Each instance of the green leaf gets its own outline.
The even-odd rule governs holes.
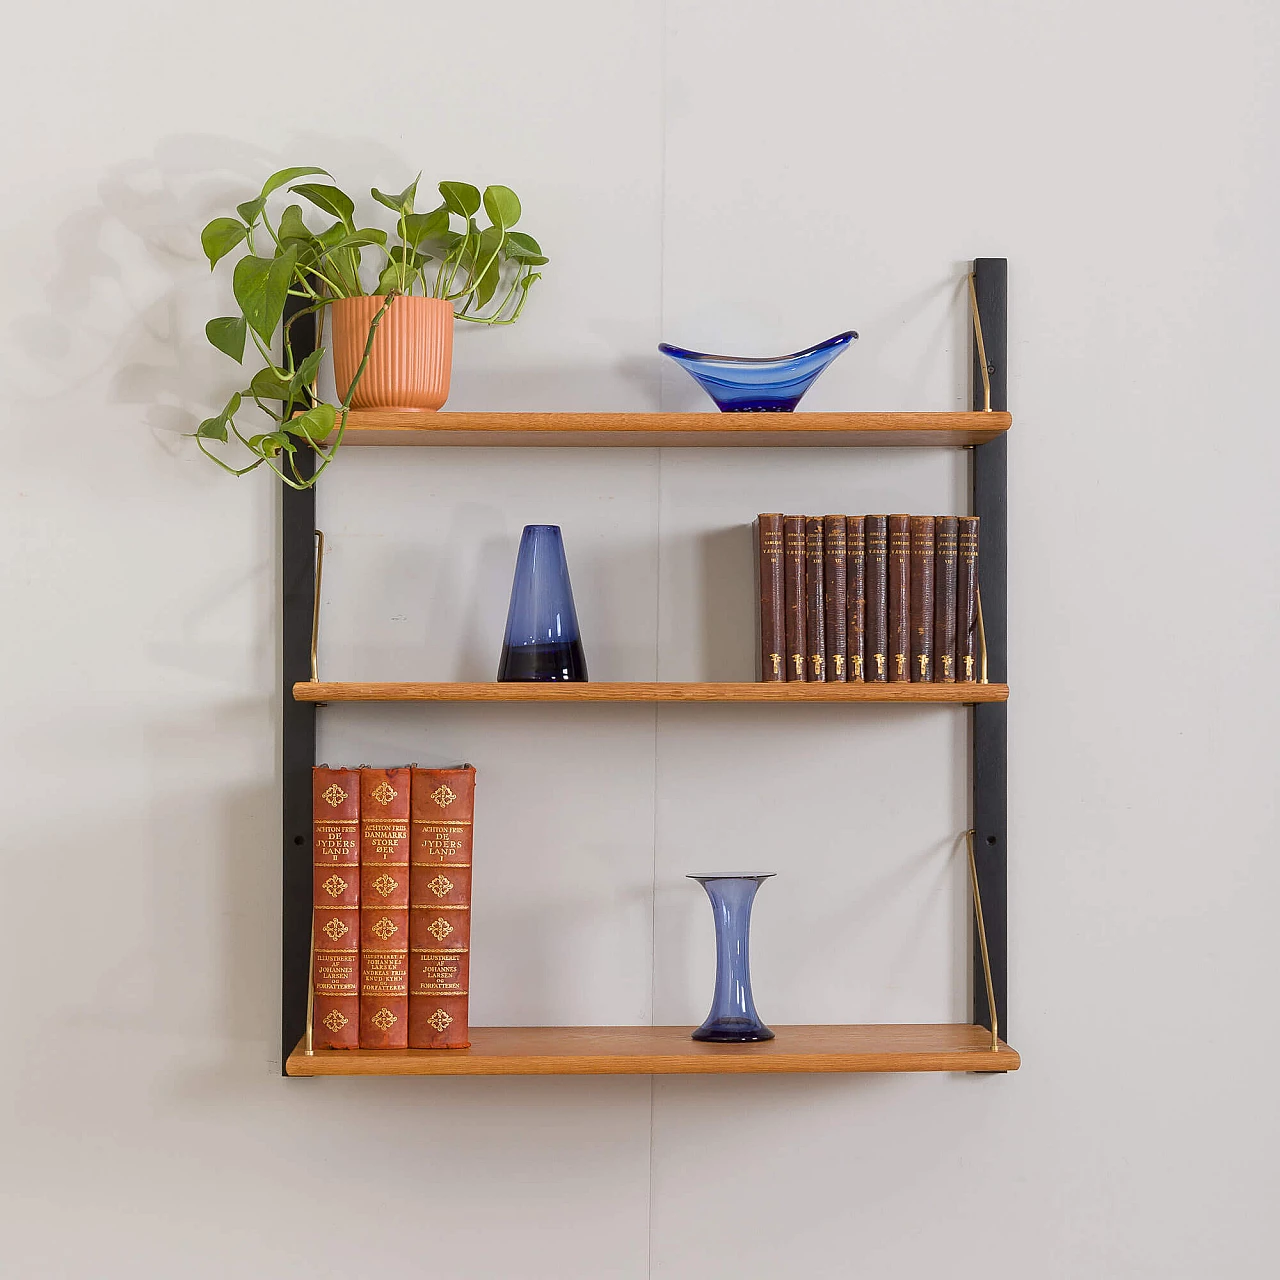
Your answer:
[[[323,184],[303,184],[289,188],[292,192],[302,196],[324,211],[340,219],[342,224],[349,230],[354,230],[354,203],[346,194],[334,186]]]
[[[280,255],[271,259],[250,255],[243,258],[237,263],[233,277],[233,293],[250,326],[266,342],[270,341],[281,318],[289,284],[297,261],[298,253],[296,246],[290,246]]]
[[[449,216],[447,208],[441,207],[429,213],[413,213],[405,217],[406,243],[415,248],[426,240],[441,237],[449,232]]]
[[[290,420],[285,426],[286,431],[310,440],[324,440],[333,429],[336,421],[336,409],[332,404],[322,403]]]
[[[210,344],[237,362],[242,362],[247,333],[247,326],[244,316],[217,318],[209,321],[205,328],[206,336]]]
[[[526,294],[532,283],[542,278],[540,273],[532,272],[519,279],[519,286]]]
[[[251,201],[245,202],[236,206],[237,211],[245,223],[250,227],[254,225],[265,207],[265,198],[261,196]]]
[[[331,176],[323,169],[312,167],[286,168],[276,172],[264,183],[259,199],[265,204],[266,198],[275,190],[303,176],[316,175]]]
[[[497,288],[500,276],[499,263],[495,260],[492,265],[484,274],[475,290],[476,307],[479,311],[491,300]]]
[[[314,237],[303,221],[301,205],[289,205],[281,216],[279,227],[279,237],[282,242],[294,240],[311,241]]]
[[[249,437],[247,442],[250,449],[264,457],[270,458],[275,456],[279,451],[278,445],[275,441],[274,433],[263,433]]]
[[[504,186],[494,185],[486,188],[483,197],[483,204],[487,215],[492,223],[505,229],[514,226],[521,216],[521,207],[519,199],[511,189]]]
[[[224,217],[212,220],[203,230],[201,234],[202,247],[210,262],[211,270],[219,260],[242,242],[247,234],[247,227],[237,219]]]
[[[479,189],[467,183],[446,181],[439,184],[439,189],[448,210],[468,219],[477,212],[482,204]]]
[[[225,419],[220,416],[202,421],[195,432],[195,436],[214,439],[225,443],[229,437]]]
[[[538,243],[534,238],[524,233],[509,231],[504,248],[506,256],[516,261],[533,265],[543,265],[549,260],[544,256]]]
[[[349,235],[344,236],[334,243],[326,246],[326,255],[345,250],[375,244],[384,246],[387,238],[386,233],[376,229],[362,229]]]
[[[401,268],[394,262],[389,262],[380,275],[376,290],[377,295],[385,295],[393,290],[401,289]]]
[[[296,399],[298,390],[305,388],[309,388],[316,378],[320,365],[325,353],[325,348],[317,348],[305,358],[296,370],[294,375],[290,382],[290,389],[292,398]]]
[[[291,385],[289,380],[283,376],[280,371],[270,368],[263,368],[256,373],[250,383],[250,392],[260,400],[287,400],[291,398]]]
[[[405,190],[395,196],[388,195],[376,188],[371,188],[371,196],[386,207],[398,213],[408,214],[413,212],[413,207],[416,196],[416,188],[421,174]]]
[[[498,265],[498,252],[504,241],[504,235],[502,229],[498,226],[492,226],[486,228],[480,233],[475,258],[476,266],[488,272],[488,264]]]
[[[242,398],[241,393],[235,391],[229,399],[222,412],[223,418],[230,420],[238,411],[242,402]]]

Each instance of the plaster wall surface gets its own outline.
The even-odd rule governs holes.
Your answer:
[[[412,9],[379,1],[172,6],[69,3],[10,14],[0,142],[0,365],[5,387],[0,503],[5,1049],[0,1056],[0,1274],[25,1280],[413,1276],[490,1280],[808,1276],[1265,1277],[1275,1264],[1276,1104],[1276,535],[1277,9],[1260,3],[868,3],[675,0]],[[1010,260],[1010,1035],[1026,1064],[1015,1076],[287,1081],[279,1077],[278,497],[263,477],[225,478],[183,438],[236,384],[201,329],[231,298],[199,253],[198,230],[280,166],[322,163],[350,190],[452,178],[511,184],[552,261],[517,327],[458,333],[451,408],[677,410],[705,403],[682,372],[659,367],[656,342],[757,353],[794,349],[851,326],[863,336],[814,386],[805,409],[968,407],[967,261],[978,255]],[[320,712],[321,759],[476,763],[480,771],[473,985],[474,1023],[694,1023],[705,1011],[713,966],[709,913],[689,870],[776,870],[757,902],[754,958],[761,1014],[783,1022],[963,1020],[968,1008],[966,715],[957,708],[346,707]],[[348,451],[320,492],[319,521],[329,537],[321,673],[337,679],[491,678],[522,524],[563,526],[592,675],[598,679],[751,678],[750,520],[757,511],[964,510],[967,457],[943,451]]]

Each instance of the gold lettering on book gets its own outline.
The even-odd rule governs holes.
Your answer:
[[[378,891],[382,896],[387,897],[398,887],[398,882],[388,874],[384,873],[372,882],[372,887]]]
[[[441,784],[435,791],[431,793],[429,798],[441,808],[447,808],[457,797],[455,793],[445,784]]]
[[[322,794],[322,798],[332,807],[337,808],[348,798],[348,794],[340,787],[336,783],[330,785]]]
[[[328,878],[322,885],[323,889],[332,897],[338,897],[347,889],[347,882],[335,873]]]
[[[863,657],[859,654],[850,655],[850,661],[852,665],[851,677],[855,680],[861,680],[863,677]]]
[[[372,791],[372,798],[380,804],[384,806],[388,805],[400,794],[384,780]]]
[[[398,931],[398,926],[387,917],[384,916],[372,926],[372,932],[385,941]]]
[[[836,674],[840,675],[844,674],[844,655],[838,654],[834,654],[833,658]]]
[[[791,655],[792,661],[795,667],[797,679],[802,679],[804,674],[804,662],[803,655],[797,654]]]
[[[882,653],[873,654],[877,670],[877,675],[881,677],[885,676],[885,655]]]
[[[347,933],[350,932],[349,926],[335,918],[331,918],[321,929],[332,941],[336,942]]]
[[[427,888],[439,898],[446,896],[454,887],[453,883],[442,874],[438,874],[432,881],[428,882]]]
[[[815,654],[810,656],[813,667],[815,678],[821,677],[823,670],[823,660],[822,655]]]
[[[439,941],[450,935],[454,930],[453,926],[445,919],[438,917],[428,927],[428,931]]]
[[[974,664],[974,658],[970,655],[964,656],[965,676],[965,680],[968,682],[973,680]]]
[[[769,656],[772,668],[772,674],[776,677],[780,677],[782,673],[781,667],[782,655],[777,653],[771,653]]]
[[[925,654],[920,654],[916,656],[920,667],[920,675],[922,679],[928,675],[929,656]]]
[[[896,653],[894,656],[896,664],[896,672],[899,677],[905,676],[905,667],[907,656],[905,653]]]
[[[378,1010],[371,1018],[373,1025],[383,1032],[387,1032],[399,1019],[388,1009],[384,1007]]]
[[[428,1024],[439,1033],[443,1033],[453,1023],[453,1018],[442,1009],[438,1008],[427,1020]]]
[[[323,1020],[323,1024],[332,1032],[336,1034],[348,1025],[348,1020],[343,1014],[336,1010],[332,1010]]]
[[[944,676],[948,676],[952,675],[952,669],[953,659],[950,654],[944,654],[941,658]]]

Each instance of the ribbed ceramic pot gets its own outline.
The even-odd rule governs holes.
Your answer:
[[[413,296],[397,296],[378,325],[367,365],[354,394],[351,408],[402,411],[437,410],[445,403],[449,393],[454,321],[453,305],[448,300]],[[335,300],[331,305],[335,380],[338,396],[344,399],[358,369],[368,340],[370,324],[385,301],[384,297],[368,296]]]

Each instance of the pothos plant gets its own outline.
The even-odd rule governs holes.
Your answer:
[[[204,228],[200,241],[212,268],[237,249],[247,250],[235,263],[231,286],[241,314],[209,320],[205,334],[213,346],[242,365],[249,338],[264,364],[243,388],[233,394],[219,414],[200,423],[194,435],[202,453],[237,477],[265,465],[293,489],[308,489],[330,464],[341,444],[352,399],[366,367],[378,327],[395,297],[417,295],[449,300],[458,320],[489,325],[511,325],[519,316],[546,257],[532,236],[512,230],[522,214],[519,199],[510,188],[448,181],[438,184],[442,203],[428,212],[415,211],[418,179],[394,196],[372,188],[372,198],[395,215],[394,232],[356,225],[354,201],[337,186],[313,181],[290,186],[301,178],[332,177],[321,168],[286,168],[268,178],[258,196],[236,207],[236,217],[217,217]],[[385,298],[372,321],[360,364],[345,397],[336,405],[319,400],[314,387],[325,348],[294,360],[291,327],[303,316],[316,315],[320,333],[324,309],[336,300],[368,294]],[[273,226],[267,207],[270,196],[285,187],[334,221],[317,232],[307,227],[302,204],[289,203]],[[208,442],[227,443],[232,435],[252,458],[244,467],[234,467],[209,450]],[[244,434],[235,419],[251,403],[271,421],[269,431]],[[298,462],[308,451],[316,456],[311,476]],[[372,266],[362,259],[367,250],[379,255]],[[478,224],[482,208],[489,225]]]

